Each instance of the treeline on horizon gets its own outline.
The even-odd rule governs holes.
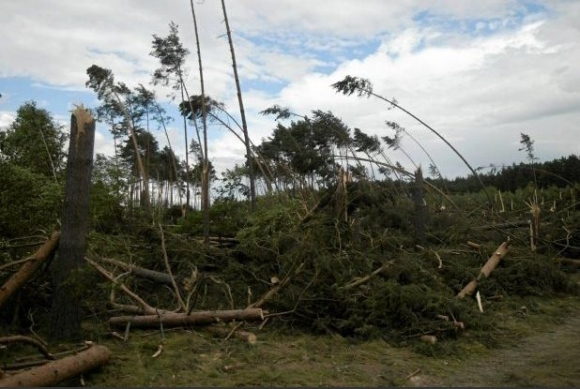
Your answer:
[[[506,165],[499,167],[491,166],[489,171],[485,173],[478,173],[481,180],[486,187],[493,187],[501,191],[508,192],[514,192],[518,189],[524,188],[532,183],[538,188],[546,188],[555,186],[561,188],[568,186],[572,186],[580,182],[580,159],[578,155],[572,154],[566,157],[562,157],[549,161],[532,163],[526,162],[514,163],[511,165]],[[466,177],[458,177],[454,179],[438,179],[426,178],[435,185],[443,186],[451,193],[477,192],[481,190],[481,186],[475,176],[471,175]]]

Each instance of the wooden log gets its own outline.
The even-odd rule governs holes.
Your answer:
[[[34,255],[32,260],[27,262],[0,287],[0,308],[7,301],[9,297],[23,285],[24,285],[45,260],[53,254],[58,245],[60,237],[60,231],[54,231],[49,239],[43,243],[43,244]]]
[[[500,245],[494,253],[483,266],[477,278],[468,283],[458,294],[457,297],[461,299],[473,294],[477,290],[478,281],[483,277],[488,278],[491,273],[497,266],[503,257],[507,254],[510,243],[509,240]]]
[[[282,281],[278,283],[271,289],[262,296],[259,300],[254,303],[248,305],[247,309],[254,308],[258,308],[260,307],[274,296],[282,289],[289,284],[291,278],[291,274],[288,274]],[[293,277],[301,273],[304,267],[305,263],[301,263],[294,271]]]
[[[127,263],[111,258],[100,257],[99,260],[105,262],[118,266],[129,272],[129,273],[139,277],[144,278],[157,283],[164,284],[171,286],[172,284],[171,276],[165,273],[148,269],[132,264]]]
[[[580,260],[578,259],[561,258],[557,260],[560,262],[560,263],[569,265],[576,266],[580,267]]]
[[[481,245],[470,241],[469,242],[468,240],[467,245],[470,247],[476,250],[481,250]]]
[[[71,378],[105,364],[110,358],[111,354],[110,350],[105,346],[95,345],[84,351],[72,356],[66,357],[20,373],[0,379],[0,387],[25,387],[54,386],[60,382]]]
[[[390,266],[394,264],[394,261],[389,261],[377,269],[375,270],[370,274],[364,277],[356,279],[353,280],[346,285],[341,288],[348,290],[365,283],[375,276],[389,268]]]
[[[522,220],[518,221],[501,223],[497,223],[489,225],[479,226],[473,227],[473,229],[489,230],[492,229],[509,229],[523,227],[528,227],[529,223],[529,221],[525,220]]]
[[[84,259],[100,273],[117,286],[126,294],[136,302],[138,303],[144,313],[151,315],[155,315],[160,313],[158,309],[153,307],[148,304],[140,297],[127,288],[125,285],[117,281],[117,279],[98,264],[87,257]]]
[[[197,311],[189,314],[183,313],[169,313],[158,315],[136,316],[120,316],[110,318],[108,322],[111,327],[125,327],[129,322],[133,328],[145,328],[158,327],[161,323],[165,328],[198,325],[205,325],[220,322],[230,322],[234,320],[263,320],[264,316],[268,312],[258,308],[247,308],[242,310]]]
[[[225,337],[226,339],[232,336],[247,342],[252,345],[257,343],[257,336],[253,333],[245,331],[237,330],[235,328],[231,328],[212,325],[213,326],[208,326],[203,329],[206,330],[217,336]]]
[[[21,342],[30,344],[37,348],[46,358],[50,359],[54,359],[54,357],[46,348],[44,344],[37,340],[27,336],[19,335],[13,335],[15,336],[0,337],[0,344],[17,343]]]

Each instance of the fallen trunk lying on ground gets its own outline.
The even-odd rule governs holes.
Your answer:
[[[137,265],[126,263],[112,258],[101,257],[99,260],[118,266],[122,268],[131,274],[147,279],[154,282],[167,285],[172,286],[172,282],[171,276],[165,273],[152,270],[137,266]]]
[[[200,311],[188,314],[184,313],[169,313],[158,315],[134,316],[123,316],[113,317],[108,320],[111,327],[125,327],[129,322],[133,328],[145,328],[158,327],[161,323],[165,327],[174,327],[196,325],[205,325],[220,322],[229,322],[235,320],[263,320],[264,316],[268,312],[258,308],[249,308],[241,310]]]
[[[226,340],[232,336],[247,342],[252,345],[257,343],[257,336],[253,333],[236,329],[236,328],[221,327],[215,326],[208,326],[203,329],[217,336],[224,337]]]
[[[461,299],[473,294],[476,291],[479,280],[483,277],[488,278],[491,273],[497,266],[503,257],[507,254],[510,243],[509,240],[500,245],[494,253],[488,260],[482,268],[477,278],[473,280],[469,283],[458,293],[457,297]]]
[[[60,231],[54,231],[51,236],[37,251],[34,255],[33,259],[27,262],[0,287],[0,308],[6,302],[11,295],[26,283],[43,262],[53,254],[58,245],[60,237]]]
[[[111,353],[109,349],[105,346],[95,345],[84,351],[72,356],[66,357],[26,371],[4,378],[0,380],[0,387],[26,387],[53,386],[67,379],[74,377],[104,364],[110,359]]]
[[[47,349],[44,344],[36,339],[27,336],[17,335],[13,335],[15,336],[0,337],[0,344],[17,343],[25,343],[30,344],[37,348],[46,358],[50,359],[54,359],[54,357]]]

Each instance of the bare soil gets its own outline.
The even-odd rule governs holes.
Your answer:
[[[463,361],[442,360],[435,364],[432,370],[439,370],[434,374],[429,371],[409,377],[409,385],[416,386],[456,386],[460,387],[489,386],[497,387],[504,386],[565,387],[580,387],[580,309],[574,309],[563,322],[540,330],[535,334],[519,341],[517,345],[502,349],[490,351],[482,355]]]

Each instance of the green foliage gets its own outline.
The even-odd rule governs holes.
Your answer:
[[[248,204],[244,202],[240,202],[225,198],[216,200],[210,209],[210,235],[220,237],[235,237],[238,232],[244,227],[247,222],[249,214]],[[195,210],[189,210],[187,214],[186,218],[179,221],[179,226],[176,232],[186,234],[190,236],[200,236],[203,232],[203,217],[202,212]]]
[[[153,49],[150,55],[160,60],[161,67],[155,70],[153,74],[153,80],[154,84],[171,85],[173,89],[178,90],[182,87],[183,79],[182,79],[184,70],[183,67],[186,58],[190,51],[182,46],[178,33],[178,25],[172,22],[169,25],[170,32],[166,38],[162,38],[154,34],[152,43]]]
[[[98,231],[114,233],[119,231],[125,228],[126,221],[124,216],[126,212],[122,204],[127,204],[128,200],[126,195],[128,188],[128,167],[124,164],[116,163],[114,158],[108,157],[101,154],[97,154],[93,167],[92,174],[92,184],[90,194],[89,213],[91,221],[91,226]]]
[[[236,237],[240,242],[239,250],[251,258],[259,263],[272,263],[272,255],[276,256],[284,250],[289,243],[287,239],[291,239],[290,234],[298,224],[300,212],[300,202],[296,200],[280,202],[276,207],[258,206],[257,210],[251,214],[245,227],[239,231]],[[261,199],[259,205],[268,199]]]
[[[33,173],[28,169],[14,165],[0,162],[0,236],[11,238],[29,235],[42,231],[48,233],[55,228],[60,217],[63,194],[63,188],[61,184],[43,174]]]
[[[65,153],[64,148],[67,136],[62,130],[61,126],[56,123],[49,112],[42,108],[38,108],[36,102],[28,101],[18,108],[16,120],[4,131],[0,129],[0,160],[28,169],[32,172],[55,178],[61,173],[65,166]]]

